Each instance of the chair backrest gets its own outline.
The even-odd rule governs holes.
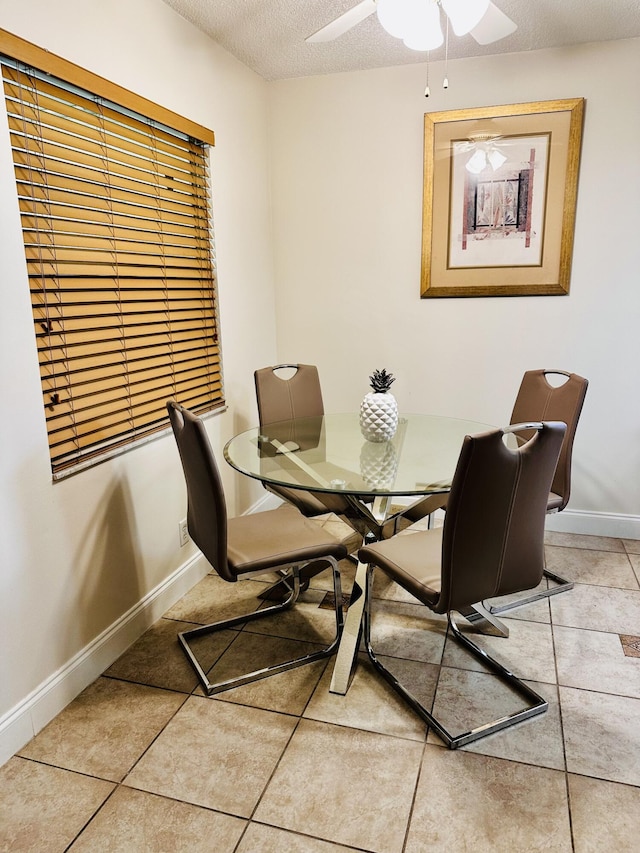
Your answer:
[[[508,428],[465,437],[449,494],[443,532],[441,592],[435,610],[441,613],[467,606],[488,598],[534,588],[542,579],[544,564],[544,528],[548,494],[565,433],[565,424],[557,422],[534,424],[534,436],[515,450],[506,446],[503,437],[506,432],[516,431]]]
[[[190,536],[217,573],[226,581],[235,581],[236,577],[229,569],[227,559],[227,515],[225,498],[221,479],[202,420],[187,409],[172,400],[166,402],[170,420],[178,448],[186,482],[188,503],[187,522]]]
[[[254,375],[260,426],[295,418],[309,418],[320,417],[324,415],[323,401],[317,366],[304,364],[285,364],[262,368],[255,371]],[[289,378],[283,378],[277,373],[286,369],[294,369],[295,373]]]
[[[567,425],[564,442],[550,491],[562,499],[552,507],[559,512],[566,507],[570,496],[572,451],[576,429],[583,405],[589,381],[576,374],[558,370],[539,369],[525,372],[514,406],[511,418],[512,424],[530,421],[561,421]],[[551,385],[546,377],[555,375],[566,377],[566,381],[557,386]]]

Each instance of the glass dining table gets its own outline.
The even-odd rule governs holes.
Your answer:
[[[235,469],[266,484],[313,491],[321,501],[324,493],[342,495],[352,511],[350,521],[363,535],[374,539],[381,538],[383,527],[425,496],[449,492],[464,436],[494,428],[484,423],[424,414],[402,414],[396,432],[389,441],[376,443],[363,439],[357,412],[284,421],[247,430],[233,437],[224,448],[225,459]],[[354,586],[334,669],[330,690],[335,693],[346,694],[357,654],[364,603],[366,566],[358,564]]]

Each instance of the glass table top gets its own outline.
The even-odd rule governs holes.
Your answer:
[[[316,491],[335,492],[362,496],[389,495],[424,495],[449,491],[464,436],[484,432],[494,427],[483,423],[423,414],[408,414],[401,416],[395,436],[388,442],[376,443],[365,440],[360,431],[358,413],[348,413],[285,421],[247,430],[231,439],[224,448],[224,456],[229,464],[242,473],[267,483]]]

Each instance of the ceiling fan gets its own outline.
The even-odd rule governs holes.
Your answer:
[[[479,44],[486,45],[508,36],[517,29],[517,25],[490,0],[362,0],[358,4],[307,38],[306,42],[315,43],[331,41],[338,38],[375,12],[383,28],[393,36],[402,39],[405,45],[413,50],[428,51],[438,48],[444,41],[440,20],[442,8],[455,34],[461,36],[470,33]]]

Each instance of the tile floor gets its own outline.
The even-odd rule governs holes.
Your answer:
[[[203,695],[174,638],[179,628],[238,612],[238,607],[257,606],[258,581],[247,581],[237,588],[209,575],[160,620],[137,643],[0,770],[0,850],[15,853],[178,851],[236,853],[408,853],[450,851],[621,853],[640,850],[640,541],[547,533],[548,566],[578,581],[573,591],[506,613],[510,639],[482,637],[481,643],[549,699],[548,713],[454,753],[448,750],[379,679],[362,656],[349,693],[343,698],[327,692],[332,663],[323,661],[210,698]],[[375,587],[375,645],[425,699],[461,724],[510,706],[511,697],[446,637],[446,623],[379,578]],[[315,642],[331,628],[332,612],[319,607],[331,580],[319,575],[295,614],[217,636],[203,652],[220,675]],[[343,575],[347,592],[353,568],[345,561]]]

